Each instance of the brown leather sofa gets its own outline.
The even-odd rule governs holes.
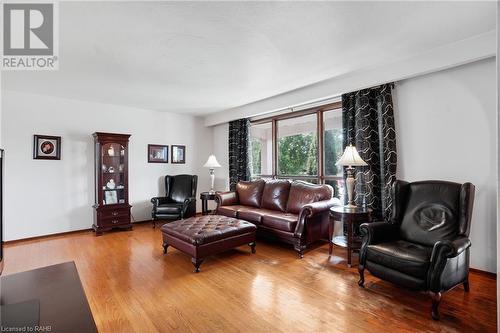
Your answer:
[[[216,196],[217,207],[216,214],[241,219],[251,222],[257,226],[257,234],[265,236],[269,236],[293,245],[301,258],[308,245],[321,239],[328,239],[329,215],[329,208],[340,203],[338,199],[333,198],[333,188],[328,185],[316,185],[301,181],[277,180],[261,180],[238,183],[235,191],[227,192],[218,192]]]

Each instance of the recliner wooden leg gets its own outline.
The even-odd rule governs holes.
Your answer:
[[[468,279],[463,283],[464,289],[465,292],[469,292],[470,290],[469,280]]]
[[[440,292],[436,293],[432,292],[429,292],[432,299],[432,309],[431,314],[433,319],[435,320],[439,320],[440,318],[439,312],[438,308],[442,297],[442,295]]]
[[[364,275],[364,265],[358,265],[358,269],[359,277],[360,277],[358,282],[358,286],[362,287],[363,289],[365,280]]]

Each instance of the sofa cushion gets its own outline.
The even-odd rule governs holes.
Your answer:
[[[403,240],[372,245],[368,245],[366,257],[367,260],[417,278],[425,279],[429,268],[431,255],[432,251],[432,247],[423,246],[415,243],[408,242]]]
[[[291,184],[289,180],[271,180],[266,182],[263,190],[261,207],[264,208],[285,212]]]
[[[263,188],[264,190],[265,181],[261,179],[254,181],[240,181],[236,186],[236,191],[238,194],[239,201],[241,205],[257,207],[260,207],[262,196]]]
[[[255,224],[260,224],[262,221],[263,214],[262,209],[251,207],[243,207],[237,211],[237,218],[251,222]]]
[[[240,205],[232,205],[230,206],[220,206],[217,210],[217,215],[221,215],[229,217],[235,218],[237,217],[237,213],[239,209],[245,208],[244,206]]]
[[[262,225],[272,228],[289,232],[293,232],[294,231],[298,221],[298,214],[285,213],[276,211],[266,211],[262,218]]]
[[[306,182],[298,181],[294,181],[291,185],[287,205],[286,212],[294,214],[300,213],[302,207],[308,204],[318,201],[324,200],[328,200],[332,198],[333,192],[332,188],[328,185],[319,185],[311,184]]]

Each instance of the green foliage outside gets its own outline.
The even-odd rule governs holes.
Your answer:
[[[335,164],[340,157],[342,153],[342,131],[337,129],[325,131],[324,143],[325,147],[325,175],[336,175],[340,170]]]
[[[260,140],[252,138],[251,141],[251,173],[252,175],[261,174],[261,157],[262,145],[260,141]]]
[[[310,134],[301,134],[279,138],[278,141],[278,163],[279,173],[282,175],[317,175],[317,141],[316,134],[308,133]]]
[[[318,150],[318,142],[316,133],[309,133],[307,134],[300,134],[284,137],[278,139],[278,167],[280,175],[289,175],[294,176],[303,175],[314,176],[318,174],[317,166]],[[338,129],[324,131],[325,159],[325,175],[334,176],[338,174],[341,170],[335,164],[342,153],[342,131]],[[261,174],[261,158],[262,144],[260,140],[251,138],[251,167],[252,175]],[[333,180],[326,181],[335,188],[335,193],[338,193],[338,189],[337,182]]]

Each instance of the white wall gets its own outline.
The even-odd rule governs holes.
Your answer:
[[[46,96],[4,91],[2,103],[3,110],[2,133],[2,145],[6,152],[4,214],[5,240],[10,240],[76,230],[90,228],[93,221],[94,185],[94,165],[92,133],[96,131],[131,134],[129,156],[129,196],[134,221],[150,220],[150,197],[164,194],[163,176],[167,174],[192,173],[199,175],[198,192],[209,189],[208,171],[202,166],[212,149],[212,130],[203,125],[203,120],[196,117],[65,99]],[[186,144],[186,165],[147,163],[147,144]],[[62,136],[62,157],[60,161],[32,160],[33,134],[41,134]]]
[[[496,92],[495,59],[488,59],[451,69],[403,81],[396,83],[395,96],[396,127],[398,148],[398,178],[410,181],[436,179],[463,182],[469,181],[476,185],[476,194],[471,231],[471,267],[496,273],[496,165],[497,161],[496,140],[497,135],[496,118]]]

